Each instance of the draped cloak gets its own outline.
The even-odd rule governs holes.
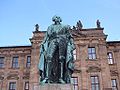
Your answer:
[[[70,79],[74,69],[74,63],[73,65],[74,61],[73,54],[73,50],[75,49],[75,45],[74,44],[72,35],[69,33],[69,30],[68,30],[68,34],[69,38],[68,36],[67,46],[66,53],[65,68],[66,72],[65,70],[65,74],[64,81],[65,79],[66,83],[70,83]],[[47,48],[49,48],[50,39],[49,41],[50,37],[49,36],[49,30],[51,30],[49,27],[50,27],[53,25],[49,26],[47,31],[44,38],[43,42],[41,43],[40,50],[40,57],[39,61],[38,68],[40,72],[41,80],[42,80],[45,78],[45,74],[46,70],[45,66],[47,58]],[[63,28],[66,29],[68,28]]]

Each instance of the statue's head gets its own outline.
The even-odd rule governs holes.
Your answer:
[[[62,22],[62,19],[58,16],[56,15],[52,17],[52,21],[56,23],[58,23]]]

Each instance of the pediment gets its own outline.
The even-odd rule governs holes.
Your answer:
[[[81,70],[77,69],[74,69],[74,73],[81,73]]]
[[[110,70],[111,77],[112,76],[118,76],[118,71],[116,70]]]
[[[87,36],[83,34],[78,30],[71,30],[71,33],[73,37],[85,37]]]
[[[7,78],[8,80],[13,79],[18,80],[19,78],[18,74],[9,74]]]
[[[29,75],[25,75],[24,74],[23,79],[29,79],[31,77]]]
[[[89,68],[85,71],[90,72],[100,72],[101,70],[101,68],[96,66],[89,66],[91,67],[87,67]]]
[[[23,73],[23,79],[29,79],[30,75],[30,73],[26,72],[27,73]]]
[[[0,72],[0,80],[3,80],[4,78],[4,73],[2,72]]]

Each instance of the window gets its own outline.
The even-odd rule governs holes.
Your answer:
[[[73,90],[79,90],[78,87],[78,78],[77,77],[73,77],[71,78],[71,82],[73,85]]]
[[[26,65],[27,68],[30,68],[31,62],[31,57],[29,56],[27,56],[27,60]]]
[[[88,50],[88,58],[91,59],[96,59],[96,51],[94,47],[89,47]]]
[[[73,55],[75,61],[76,59],[76,48],[73,52]]]
[[[3,68],[4,66],[4,57],[0,57],[0,68]]]
[[[108,52],[107,54],[108,60],[108,64],[113,64],[114,62],[113,61],[113,57],[112,52]]]
[[[111,80],[112,84],[112,90],[118,90],[117,87],[117,83],[116,79],[113,79]]]
[[[12,68],[18,68],[18,57],[13,57],[12,64]]]
[[[25,82],[24,90],[29,90],[29,82]]]
[[[16,90],[16,82],[10,82],[9,85],[9,90]]]
[[[100,90],[99,81],[98,76],[91,76],[91,90]]]

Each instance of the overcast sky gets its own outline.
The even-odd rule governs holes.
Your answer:
[[[78,20],[81,20],[83,24],[83,28],[95,28],[96,26],[96,20],[99,19],[101,23],[101,26],[104,27],[104,33],[108,35],[108,41],[120,41],[120,0],[0,0],[0,46],[5,46],[24,45],[30,45],[29,37],[30,38],[32,37],[32,33],[34,30],[34,26],[37,22],[40,26],[40,29],[41,31],[46,30],[49,25],[52,24],[51,18],[53,17],[51,16],[57,15],[61,16],[62,19],[64,24],[68,24],[72,26],[75,25]]]

